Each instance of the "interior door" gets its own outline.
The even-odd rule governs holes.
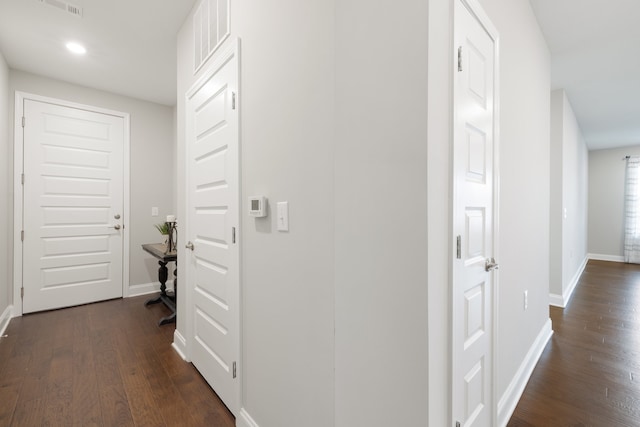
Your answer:
[[[494,67],[495,41],[487,30],[488,21],[481,23],[476,13],[471,12],[466,1],[456,0],[454,37],[456,52],[454,87],[454,217],[453,221],[455,248],[453,272],[452,319],[453,334],[452,399],[453,421],[465,427],[493,427],[495,399],[493,392],[493,302],[496,279],[494,258],[494,179],[495,173],[494,150],[496,118],[495,113],[495,72]]]
[[[220,54],[217,61],[210,65],[205,78],[195,85],[187,96],[187,239],[187,284],[189,295],[188,309],[191,325],[189,336],[190,356],[192,362],[234,415],[239,408],[239,387],[237,375],[237,363],[239,359],[239,302],[240,298],[239,261],[239,125],[237,103],[238,73],[238,57],[235,48]]]
[[[23,313],[59,308],[119,297],[123,291],[123,176],[124,118],[35,100],[25,99],[23,105],[24,182],[23,187]]]

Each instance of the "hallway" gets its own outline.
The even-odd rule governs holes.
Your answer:
[[[637,313],[640,308],[640,265],[627,264],[591,260],[588,264],[569,303],[565,309],[550,307],[554,333],[541,358],[508,425],[512,427],[545,426],[640,426],[640,320]]]

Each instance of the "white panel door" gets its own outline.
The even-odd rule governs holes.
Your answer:
[[[475,15],[470,11],[462,0],[456,0],[455,5],[455,29],[456,65],[454,83],[454,238],[456,242],[453,267],[452,326],[453,333],[452,400],[453,420],[463,427],[490,427],[494,425],[493,364],[493,305],[495,274],[490,262],[494,256],[494,154],[495,130],[494,41]]]
[[[206,78],[198,83],[187,95],[187,233],[188,239],[186,288],[189,293],[188,312],[190,326],[189,341],[191,361],[231,411],[237,413],[239,402],[239,387],[237,375],[237,363],[239,359],[239,301],[240,297],[238,228],[239,220],[239,124],[236,98],[238,83],[238,60],[236,50],[221,53],[219,60],[211,64]]]
[[[24,99],[24,156],[23,227],[24,231],[23,254],[23,313],[66,307],[122,296],[123,246],[123,174],[124,118],[35,100]]]

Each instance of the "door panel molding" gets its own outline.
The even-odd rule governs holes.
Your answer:
[[[242,310],[241,239],[235,239],[236,234],[241,237],[241,166],[240,143],[240,44],[238,39],[232,39],[202,68],[203,74],[185,94],[185,200],[186,204],[184,240],[194,243],[186,253],[182,269],[184,273],[185,342],[178,340],[181,347],[186,349],[186,360],[192,361],[234,415],[239,415],[242,404],[242,346],[241,328]]]
[[[487,409],[482,419],[490,424],[497,420],[498,398],[496,385],[498,361],[498,273],[484,273],[486,260],[498,258],[499,225],[499,34],[477,0],[455,0],[453,5],[452,88],[452,178],[452,238],[454,249],[451,253],[451,348],[452,364],[451,369],[450,422],[453,426],[458,420],[463,425],[476,425],[474,419]],[[458,109],[462,106],[464,111],[491,111],[491,122],[473,122],[481,119],[475,114],[470,121],[460,122]],[[491,52],[493,58],[486,62],[491,69],[491,76],[482,73],[484,57],[481,52]],[[482,398],[483,389],[490,394],[489,400]],[[462,236],[462,243],[455,244],[458,236]],[[479,41],[484,47],[474,46],[474,41]],[[461,400],[462,394],[466,394],[465,405]],[[487,39],[492,43],[491,49],[487,48]],[[491,354],[481,352],[481,348],[487,349]],[[491,150],[490,156],[485,155],[487,149]],[[485,403],[492,407],[483,409]],[[492,360],[485,360],[485,354]],[[488,201],[490,190],[492,199]],[[490,310],[486,317],[485,310]]]
[[[23,310],[21,292],[23,277],[23,251],[22,238],[24,207],[24,194],[22,182],[22,174],[24,170],[25,153],[23,148],[24,130],[22,123],[24,111],[24,103],[28,100],[97,113],[123,118],[123,205],[122,222],[127,227],[130,223],[130,115],[126,113],[49,97],[33,94],[16,90],[14,108],[14,139],[13,188],[14,192],[13,201],[13,301],[12,316],[22,316]],[[129,247],[130,241],[128,229],[123,235],[122,262],[122,295],[125,297],[129,296]]]

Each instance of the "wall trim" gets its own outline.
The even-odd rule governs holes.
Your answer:
[[[149,294],[160,291],[160,282],[151,282],[147,283],[132,285],[128,288],[128,292],[126,298],[134,297]],[[166,290],[173,290],[168,285]]]
[[[245,408],[241,408],[240,413],[236,421],[236,427],[259,427],[259,426],[252,418],[246,410]]]
[[[547,319],[538,335],[506,390],[500,399],[498,406],[498,425],[504,427],[506,426],[516,408],[517,404],[520,399],[537,363],[553,334],[551,319]]]
[[[12,317],[13,310],[13,306],[9,305],[0,316],[0,336],[4,335],[5,332],[9,324]]]
[[[549,295],[549,305],[557,307],[564,308],[566,307],[566,303],[562,295],[551,293]]]
[[[185,338],[184,338],[177,328],[174,332],[174,340],[171,346],[179,355],[185,362],[190,362],[186,355],[187,353],[187,347]]]
[[[598,254],[594,254],[590,253],[587,255],[588,259],[604,261],[619,262],[624,262],[624,256],[616,255]]]
[[[590,257],[587,255],[577,270],[567,288],[563,291],[563,295],[553,294],[549,294],[549,304],[558,307],[565,308],[569,301],[578,283]]]

